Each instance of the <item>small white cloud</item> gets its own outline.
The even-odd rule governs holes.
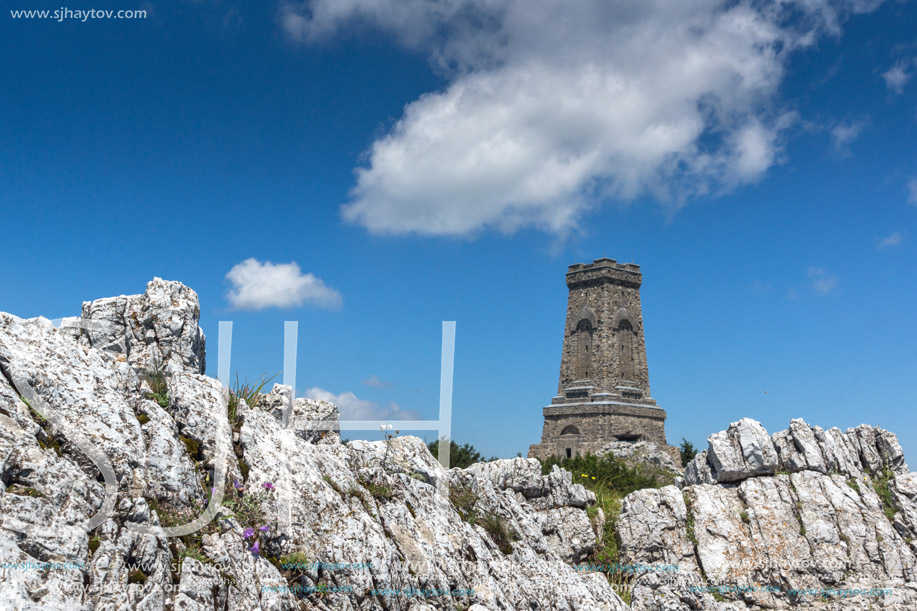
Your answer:
[[[813,289],[819,294],[824,295],[829,293],[835,289],[838,283],[838,278],[829,274],[824,268],[809,267],[807,274]]]
[[[908,70],[908,68],[912,62],[910,61],[899,61],[881,76],[885,80],[888,90],[894,93],[901,94],[906,84],[912,76]]]
[[[850,153],[850,145],[860,134],[868,122],[865,120],[842,122],[836,125],[831,131],[831,135],[833,142],[834,151],[842,156],[848,156]]]
[[[908,203],[912,204],[917,205],[917,177],[911,179],[908,183],[907,187],[908,193]]]
[[[902,234],[899,232],[894,232],[879,242],[878,247],[880,249],[885,249],[890,248],[896,246],[902,242],[903,238]]]
[[[303,274],[297,262],[278,264],[267,261],[263,263],[253,258],[249,258],[233,267],[225,276],[232,286],[227,294],[227,298],[233,308],[244,310],[257,310],[273,307],[287,308],[300,306],[304,303],[330,309],[340,307],[342,300],[341,295],[312,274]]]
[[[363,384],[371,387],[380,388],[391,388],[392,384],[386,381],[380,379],[376,374],[373,374],[368,378],[362,381]]]
[[[311,387],[305,393],[305,397],[311,399],[324,400],[332,403],[338,407],[341,420],[417,420],[421,418],[414,410],[402,410],[397,403],[391,402],[383,407],[376,402],[358,398],[352,391],[346,391],[339,394],[335,394],[327,390],[317,387]]]

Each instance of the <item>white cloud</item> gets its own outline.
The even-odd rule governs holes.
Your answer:
[[[371,387],[380,388],[391,388],[392,384],[389,382],[380,379],[376,374],[373,374],[368,378],[362,381],[363,384]]]
[[[328,401],[337,406],[342,420],[415,420],[420,419],[418,414],[412,410],[403,410],[393,401],[382,407],[376,402],[358,398],[351,390],[336,394],[318,387],[311,387],[305,393],[306,398]]]
[[[829,274],[824,268],[809,267],[807,274],[813,289],[819,294],[824,295],[829,293],[835,289],[838,283],[838,278]]]
[[[917,205],[917,177],[910,179],[907,185],[908,197],[908,203],[912,204]]]
[[[889,235],[879,242],[878,247],[880,249],[885,249],[893,247],[898,245],[902,242],[903,238],[902,234],[899,232],[894,232]]]
[[[247,310],[257,310],[271,307],[290,308],[306,303],[325,308],[338,308],[342,301],[340,294],[312,274],[303,274],[297,262],[278,264],[267,261],[262,263],[252,257],[234,266],[225,276],[232,286],[227,294],[227,298],[233,308]]]
[[[898,62],[882,75],[883,78],[889,91],[899,94],[903,93],[904,87],[912,76],[908,69],[912,62],[910,60],[906,61],[903,60]]]
[[[833,142],[834,151],[840,155],[845,156],[850,155],[850,145],[860,134],[867,123],[866,119],[865,120],[849,121],[838,123],[831,131],[831,135]]]
[[[787,0],[780,2],[723,2],[719,0],[580,0],[572,3],[553,0],[315,0],[286,4],[280,14],[285,33],[297,42],[312,43],[360,25],[389,31],[404,44],[426,53],[449,82],[442,90],[425,94],[405,107],[399,122],[369,147],[366,165],[358,168],[350,202],[342,207],[342,218],[380,234],[470,235],[487,227],[508,233],[531,225],[560,235],[576,228],[583,213],[607,200],[628,202],[646,193],[674,208],[698,194],[723,192],[761,179],[781,159],[782,137],[795,117],[776,103],[788,56],[827,33],[837,34],[847,13],[873,10],[882,0]]]

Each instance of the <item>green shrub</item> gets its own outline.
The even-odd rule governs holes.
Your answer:
[[[693,444],[682,437],[682,442],[679,449],[682,467],[686,467],[689,462],[697,455],[697,451]]]
[[[467,443],[459,446],[454,440],[450,440],[449,461],[450,468],[465,468],[473,464],[486,461],[483,457],[474,447]],[[433,441],[426,445],[434,458],[439,459],[439,441]]]
[[[545,476],[550,473],[552,466],[557,465],[571,472],[573,476],[573,483],[581,483],[588,489],[592,489],[599,485],[614,490],[622,497],[634,491],[647,488],[659,488],[660,482],[655,477],[645,474],[610,455],[598,456],[591,454],[568,458],[564,457],[552,456],[542,461],[542,472]]]

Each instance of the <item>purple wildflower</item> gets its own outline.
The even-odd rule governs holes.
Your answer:
[[[262,526],[258,529],[262,532],[268,532],[270,529],[271,528],[267,525],[263,526]]]
[[[257,556],[259,554],[260,550],[260,546],[258,541],[256,541],[250,549],[250,550],[253,554]]]
[[[234,480],[234,488],[237,490],[242,490],[243,488],[242,484],[237,480]]]
[[[250,538],[254,536],[255,532],[253,528],[249,527],[250,528],[246,528],[243,532],[243,537],[246,539]]]
[[[274,488],[273,484],[269,481],[265,482],[261,485],[267,490],[274,490]]]

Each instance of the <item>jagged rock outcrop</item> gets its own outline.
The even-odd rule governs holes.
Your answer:
[[[254,407],[238,400],[235,421],[228,420],[229,391],[203,374],[205,357],[196,296],[187,286],[155,279],[144,294],[99,300],[84,305],[82,319],[66,319],[58,329],[45,319],[26,320],[0,313],[0,532],[0,563],[70,563],[66,569],[4,568],[0,588],[0,608],[81,610],[102,609],[355,609],[420,610],[464,608],[476,611],[503,609],[626,609],[602,575],[578,573],[569,565],[591,553],[597,537],[585,510],[596,500],[563,469],[542,476],[537,460],[500,460],[468,469],[443,470],[419,438],[405,437],[341,444],[336,430],[314,431],[308,422],[337,420],[337,409],[330,403],[288,398],[289,389],[278,384]],[[164,363],[169,393],[152,400],[144,374],[158,358]],[[474,595],[403,596],[372,594],[371,589],[474,589]],[[332,570],[280,565],[281,557],[302,562],[372,563],[370,568]],[[212,510],[216,517],[202,528],[167,537],[201,515]],[[110,492],[118,495],[113,507],[105,505]],[[293,406],[284,424],[284,403]]]
[[[826,609],[917,609],[917,548],[912,542],[917,524],[917,478],[909,472],[895,434],[866,425],[842,431],[809,426],[801,420],[793,420],[789,429],[770,436],[759,423],[745,418],[708,438],[709,446],[686,467],[684,489],[672,487],[634,492],[625,499],[617,525],[624,562],[678,564],[677,573],[640,575],[636,578],[632,605],[634,610],[689,609],[777,609],[798,606]],[[884,596],[848,594],[853,590],[889,589]],[[704,589],[723,588],[716,595]]]
[[[61,332],[79,340],[82,344],[119,355],[137,370],[148,367],[157,359],[168,369],[203,374],[205,370],[205,336],[198,324],[200,313],[198,297],[195,291],[179,282],[155,278],[147,284],[145,294],[105,298],[83,303],[81,317],[71,317],[61,320]]]
[[[817,426],[811,427],[800,419],[791,420],[789,429],[768,436],[766,430],[756,421],[746,418],[734,423],[725,431],[713,434],[708,439],[708,449],[698,454],[688,465],[685,471],[685,484],[738,482],[750,477],[773,474],[780,470],[792,473],[809,470],[825,474],[836,473],[858,478],[866,474],[877,475],[887,468],[896,475],[903,475],[909,472],[900,446],[894,433],[864,424],[843,433],[836,427],[826,431]]]
[[[287,417],[286,428],[291,430],[306,441],[314,443],[340,443],[339,430],[339,409],[329,401],[301,398],[293,398],[291,387],[275,383],[270,393],[265,394],[261,399],[258,406],[262,409],[269,412],[276,418],[282,420]]]
[[[680,474],[681,470],[673,455],[672,448],[660,446],[653,441],[638,441],[634,442],[624,441],[614,441],[606,444],[596,453],[600,456],[610,454],[616,458],[621,459],[631,465],[642,464]]]
[[[228,390],[204,374],[205,355],[196,294],[182,284],[155,279],[144,294],[85,303],[81,318],[65,319],[59,329],[43,318],[27,320],[0,314],[0,563],[26,563],[22,568],[0,568],[0,608],[80,610],[317,609],[371,610],[626,609],[601,572],[577,572],[570,566],[590,558],[604,519],[593,495],[556,466],[545,476],[536,460],[516,458],[445,471],[417,437],[339,443],[337,407],[327,402],[293,398],[289,388],[278,384],[251,405],[233,396],[234,419],[230,420]],[[744,419],[709,437],[708,447],[687,466],[682,485],[636,491],[625,498],[615,526],[620,545],[619,563],[678,565],[677,572],[637,572],[632,587],[633,610],[861,609],[917,609],[917,475],[909,472],[895,434],[869,426],[824,430],[794,419],[787,430],[770,435],[756,421]],[[371,593],[375,589],[410,590],[474,589],[474,594],[403,596]],[[797,593],[807,587],[812,591],[883,588],[890,591],[882,596]],[[153,394],[148,370],[161,360],[169,392]],[[371,563],[371,567],[331,569],[280,564],[286,562]],[[37,571],[27,563],[71,563],[67,567]],[[200,516],[201,529],[182,528]],[[707,586],[728,588],[714,595]]]

